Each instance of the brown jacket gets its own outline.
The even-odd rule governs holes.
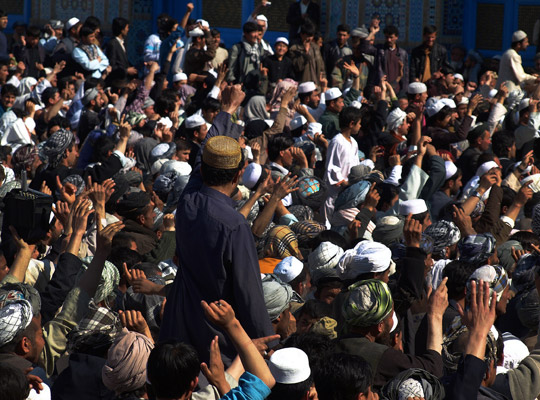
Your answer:
[[[289,52],[293,65],[293,69],[296,76],[296,80],[299,82],[313,81],[315,84],[320,85],[320,77],[326,75],[323,58],[322,57],[318,45],[312,43],[308,52],[307,53],[302,43],[298,43],[291,46]]]

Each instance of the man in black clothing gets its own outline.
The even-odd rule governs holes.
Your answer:
[[[26,30],[25,42],[23,46],[16,45],[14,49],[14,53],[17,60],[22,61],[26,65],[25,76],[29,76],[38,79],[39,75],[44,63],[46,54],[44,49],[38,45],[40,33],[40,29],[35,26],[29,26]]]
[[[299,37],[300,28],[305,21],[308,20],[315,24],[316,28],[318,29],[320,22],[320,6],[311,0],[300,0],[302,1],[292,3],[289,8],[286,21],[290,26],[289,34],[289,38],[291,41]]]
[[[353,52],[347,42],[350,36],[350,27],[345,24],[340,24],[337,28],[336,39],[326,43],[323,49],[323,57],[327,74],[327,79],[331,81],[332,72],[338,60],[353,54]]]
[[[109,64],[114,71],[120,69],[126,71],[128,75],[137,75],[137,69],[131,66],[128,57],[126,47],[126,41],[128,34],[130,25],[128,20],[119,16],[112,21],[112,29],[114,37],[108,43],[105,52],[109,60]]]
[[[432,79],[436,79],[440,77],[440,72],[441,68],[445,67],[449,70],[452,70],[447,58],[447,52],[445,47],[435,42],[437,35],[437,28],[431,25],[424,27],[423,33],[423,43],[419,46],[413,49],[411,54],[410,73],[410,82],[419,81],[424,83]]]
[[[294,73],[291,59],[286,55],[289,45],[289,41],[284,37],[277,38],[274,46],[275,52],[273,55],[266,57],[263,61],[263,66],[268,69],[268,79],[272,88],[276,86],[278,82],[287,78],[294,79]]]

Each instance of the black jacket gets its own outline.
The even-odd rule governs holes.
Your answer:
[[[299,36],[299,29],[302,24],[304,20],[301,13],[300,2],[295,2],[290,5],[287,16],[286,21],[290,26],[289,36],[289,40],[291,41]],[[307,9],[306,14],[310,21],[314,23],[318,29],[320,22],[320,9],[319,5],[311,1],[309,2]]]
[[[421,79],[425,65],[425,55],[424,44],[412,49],[410,65],[410,77],[409,81],[412,82],[416,79]],[[430,69],[432,74],[438,71],[442,68],[445,67],[451,70],[451,67],[448,61],[446,48],[435,42],[430,54]]]

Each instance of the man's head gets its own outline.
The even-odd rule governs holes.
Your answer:
[[[390,25],[389,25],[384,28],[383,32],[385,36],[385,44],[390,48],[394,48],[396,44],[399,37],[399,31],[396,26]]]
[[[271,138],[268,145],[268,159],[281,165],[287,168],[291,167],[293,162],[293,158],[290,152],[291,147],[294,145],[294,141],[290,138],[286,136],[282,135],[276,135]]]
[[[349,40],[351,28],[346,24],[341,24],[337,26],[336,40],[337,42],[340,47],[346,45],[348,38]]]
[[[342,109],[339,115],[339,124],[342,131],[346,130],[350,131],[351,135],[357,134],[361,127],[361,122],[362,114],[361,110],[360,110],[355,107],[349,106]]]
[[[529,45],[529,40],[526,33],[522,30],[518,30],[513,33],[512,38],[512,42],[511,46],[516,52],[525,51]]]
[[[188,141],[184,139],[179,139],[175,141],[176,147],[176,160],[185,162],[189,161],[189,159],[191,151],[191,147]]]
[[[113,19],[112,24],[112,31],[114,36],[116,37],[120,37],[124,39],[127,37],[129,30],[129,21],[126,19],[122,17],[118,17]]]
[[[142,192],[133,192],[125,194],[120,200],[117,205],[116,208],[117,213],[125,219],[130,219],[149,229],[153,229],[154,223],[154,219],[156,215],[154,209],[154,204],[149,194],[141,191]]]
[[[221,136],[214,136],[208,140],[202,154],[202,163],[201,170],[204,183],[209,186],[225,186],[232,191],[236,187],[242,176],[245,163],[243,153],[237,141],[229,137]]]
[[[29,26],[26,30],[26,46],[29,48],[33,48],[37,46],[38,44],[41,31],[39,27],[35,26]]]
[[[331,88],[326,91],[324,95],[325,95],[326,105],[328,110],[334,113],[339,114],[345,106],[342,93],[339,88]]]
[[[462,171],[456,167],[452,161],[445,161],[445,167],[446,173],[445,178],[445,182],[442,188],[449,190],[451,196],[454,196],[458,194],[462,186]]]
[[[434,46],[436,38],[437,38],[437,27],[433,25],[428,25],[423,28],[423,43],[425,47],[431,48]]]
[[[411,200],[402,201],[399,207],[399,214],[404,218],[411,214],[413,218],[422,223],[423,229],[424,230],[431,224],[431,220],[430,216],[425,200],[421,199],[413,199]]]
[[[66,33],[67,31],[68,36],[78,38],[79,36],[79,32],[82,26],[82,22],[77,18],[73,17],[67,21],[65,25]]]
[[[152,351],[148,359],[147,368],[147,379],[156,398],[161,399],[185,399],[190,398],[191,394],[198,384],[198,376],[200,372],[200,362],[197,353],[193,347],[175,340],[160,341]]]
[[[317,108],[319,104],[320,100],[320,93],[316,86],[314,82],[310,81],[301,83],[298,87],[298,96],[302,104],[306,105],[312,108]]]
[[[483,152],[487,151],[489,149],[491,142],[491,136],[487,124],[481,124],[473,129],[467,136],[467,140],[468,140],[471,147],[477,148]]]
[[[261,14],[256,17],[256,22],[259,28],[260,36],[260,38],[261,40],[268,28],[268,20],[265,16]]]
[[[319,300],[307,300],[304,304],[298,313],[298,316],[296,326],[298,334],[304,334],[310,331],[313,325],[323,317],[332,317],[332,307],[327,303],[323,301]]]
[[[0,59],[0,86],[5,84],[9,75],[9,60],[5,59]]]
[[[82,44],[86,45],[90,45],[94,43],[96,39],[96,31],[90,27],[86,25],[84,25],[80,28],[79,35]]]
[[[345,320],[350,331],[358,333],[369,338],[369,340],[386,345],[390,345],[390,334],[393,324],[393,299],[388,285],[383,281],[376,279],[370,279],[361,281],[349,287],[349,295],[342,309],[342,313]]]
[[[288,39],[284,37],[278,37],[280,38],[276,39],[275,46],[274,45],[275,50],[275,54],[280,57],[285,55],[288,51],[289,43]]]
[[[20,176],[20,174],[24,169],[27,173],[27,175],[30,179],[34,177],[38,166],[42,163],[39,157],[39,152],[37,146],[28,144],[20,147],[15,151],[13,155],[12,160],[13,167],[17,176]]]
[[[312,42],[316,32],[316,28],[312,22],[308,20],[306,20],[301,26],[300,31],[300,35],[302,42],[306,43],[307,42]]]
[[[492,148],[493,152],[497,157],[502,158],[507,158],[514,159],[516,155],[516,149],[515,140],[513,132],[503,130],[495,132],[492,138]]]
[[[253,45],[257,43],[259,36],[259,27],[256,23],[252,22],[246,22],[243,26],[243,35],[244,39],[250,44]]]
[[[205,140],[208,130],[205,119],[201,115],[195,114],[186,119],[185,122],[186,135],[188,139],[190,139],[197,143],[201,144]]]
[[[319,400],[379,400],[378,395],[371,390],[373,379],[373,374],[370,366],[362,356],[343,353],[334,353],[327,356],[314,373],[314,378]]]
[[[467,282],[467,292],[469,295],[471,287],[471,282],[475,281],[478,287],[480,281],[486,282],[489,284],[490,298],[492,293],[496,292],[496,299],[497,303],[496,308],[497,315],[502,315],[506,313],[507,304],[511,297],[512,293],[510,290],[510,283],[506,271],[500,265],[485,265],[476,269],[470,276]],[[468,297],[467,301],[471,300]]]
[[[409,102],[412,102],[421,104],[425,104],[428,97],[427,87],[424,83],[418,82],[409,83],[408,92],[407,90]]]
[[[268,398],[270,400],[280,400],[284,399],[297,400],[307,400],[310,396],[310,390],[315,394],[308,357],[306,353],[300,349],[293,347],[286,347],[275,351],[270,358],[268,365],[270,370],[276,381],[276,385],[272,388],[272,392]]]
[[[389,113],[386,120],[387,124],[387,129],[391,132],[395,132],[402,136],[406,136],[408,133],[410,125],[407,119],[407,115],[404,111],[397,107]]]
[[[295,318],[290,311],[290,303],[297,294],[293,292],[291,286],[283,282],[275,275],[271,274],[266,274],[262,281],[263,292],[266,308],[274,329],[275,333],[280,335],[284,339],[288,337],[292,327],[294,327],[296,322]]]
[[[430,237],[433,241],[433,249],[432,256],[435,260],[444,259],[448,259],[452,260],[456,258],[457,254],[457,244],[461,237],[458,227],[452,222],[444,220],[440,220],[427,227],[424,233],[425,235]]]
[[[1,97],[0,100],[2,107],[6,110],[9,108],[13,107],[14,104],[17,96],[18,96],[18,91],[16,87],[14,85],[10,84],[7,84],[3,85],[0,93]]]
[[[213,123],[214,119],[219,113],[221,109],[221,103],[217,100],[211,97],[207,97],[203,102],[201,106],[202,115],[205,121],[209,123]]]
[[[475,270],[476,266],[470,263],[464,262],[458,260],[454,260],[445,266],[443,273],[443,278],[447,277],[448,279],[446,285],[448,289],[448,298],[457,301],[464,299],[466,295],[466,285],[471,275]]]
[[[0,30],[5,30],[8,24],[8,14],[4,11],[0,9]]]

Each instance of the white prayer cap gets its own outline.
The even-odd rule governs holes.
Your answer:
[[[160,143],[153,148],[150,153],[151,157],[157,158],[162,156],[168,152],[170,150],[171,146],[167,143]]]
[[[159,119],[157,123],[159,125],[163,125],[166,127],[164,128],[170,129],[172,126],[173,125],[171,120],[167,117],[163,117]]]
[[[527,35],[524,31],[520,30],[516,31],[515,31],[512,36],[512,42],[518,42],[526,38],[527,36]]]
[[[457,166],[451,161],[445,161],[445,167],[446,171],[445,180],[447,180],[449,179],[456,174],[457,170]]]
[[[315,83],[311,81],[301,83],[298,87],[298,94],[300,94],[309,93],[314,91],[317,89]]]
[[[463,81],[464,81],[464,78],[462,74],[457,73],[452,76],[456,79],[459,79]]]
[[[192,168],[190,164],[184,161],[172,160],[165,160],[165,162],[160,169],[160,173],[174,172],[180,176],[187,176],[191,174]]]
[[[408,89],[408,93],[411,94],[418,94],[422,93],[427,92],[427,87],[424,83],[420,82],[413,82],[409,84]]]
[[[376,273],[386,271],[391,265],[391,261],[392,254],[390,249],[382,243],[367,240],[359,243],[352,249],[345,251],[336,268],[339,277],[344,280],[353,279],[362,274],[369,273]]]
[[[329,88],[325,93],[325,100],[328,101],[334,100],[342,96],[342,93],[340,89],[338,88]]]
[[[259,20],[266,22],[268,22],[268,20],[266,16],[262,14],[258,14],[260,15],[257,15],[256,19]]]
[[[403,123],[407,115],[405,112],[398,107],[397,107],[389,113],[386,119],[386,122],[388,130],[392,131],[396,131]]]
[[[186,128],[190,129],[198,127],[206,123],[203,117],[197,114],[194,114],[186,119],[185,122]]]
[[[169,160],[165,159],[158,159],[152,164],[151,169],[151,174],[154,175],[161,171],[161,167]]]
[[[311,371],[308,357],[305,352],[300,349],[292,347],[276,350],[270,358],[268,365],[271,372],[277,383],[286,384],[294,384],[306,381],[311,376]]]
[[[413,215],[420,214],[428,210],[425,201],[422,199],[413,199],[411,200],[402,201],[399,207],[399,214],[405,216],[412,213]]]
[[[262,166],[254,162],[248,164],[244,171],[242,178],[242,184],[249,189],[253,189],[260,178],[262,174]]]
[[[309,135],[315,136],[315,134],[321,134],[322,132],[322,124],[315,122],[313,123],[309,123],[307,133]]]
[[[445,106],[447,106],[454,109],[456,108],[456,104],[455,104],[454,100],[447,98],[443,98],[438,101],[440,102]]]
[[[361,109],[362,105],[361,101],[355,100],[349,105],[351,106],[358,109]]]
[[[74,17],[72,17],[67,21],[65,25],[66,31],[68,31],[74,26],[81,21],[78,18]]]
[[[521,100],[518,107],[518,111],[520,111],[524,110],[524,109],[529,107],[530,103],[530,98],[525,98]]]
[[[186,80],[187,82],[188,78],[187,75],[185,73],[181,72],[182,73],[178,73],[173,76],[173,82],[176,82]]]
[[[465,96],[462,96],[461,100],[457,103],[458,107],[460,105],[468,105],[469,103],[469,98]]]
[[[525,358],[529,355],[529,351],[527,347],[523,342],[513,335],[507,332],[506,331],[503,335],[504,351],[503,349],[504,357],[503,366],[507,369],[515,369],[521,362]]]
[[[499,166],[496,162],[492,161],[488,161],[480,165],[477,170],[475,175],[481,177],[492,169],[497,168],[499,168]]]
[[[292,119],[289,125],[290,129],[293,130],[294,130],[302,126],[307,123],[307,119],[303,116],[300,115]]]
[[[288,47],[289,45],[289,40],[287,38],[283,37],[278,37],[275,42],[275,44],[280,43],[280,42],[286,44]]]
[[[278,263],[274,269],[273,273],[279,277],[284,283],[289,283],[301,274],[305,265],[300,260],[293,256],[288,256]]]
[[[428,117],[432,117],[440,111],[445,107],[445,104],[439,100],[427,105],[426,103],[426,112],[428,116]]]
[[[203,19],[198,19],[197,18],[196,23],[200,23],[202,27],[207,27],[209,28],[210,26],[208,22],[209,21],[207,21]]]
[[[200,37],[204,36],[204,32],[201,28],[197,27],[189,32],[189,36],[192,37]]]

